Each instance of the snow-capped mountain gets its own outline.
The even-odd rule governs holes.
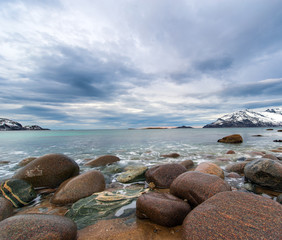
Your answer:
[[[268,109],[265,111],[261,112],[257,112],[250,110],[246,110],[240,111],[225,115],[223,117],[219,118],[214,122],[210,124],[204,126],[204,128],[210,128],[231,127],[278,127],[282,126],[282,111],[281,107],[276,109]]]
[[[50,129],[45,129],[38,126],[39,125],[25,126],[24,127],[19,123],[18,122],[8,119],[4,118],[0,118],[0,131],[20,130],[48,130]]]

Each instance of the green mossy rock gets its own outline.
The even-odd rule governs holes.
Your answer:
[[[126,171],[122,173],[117,177],[117,181],[122,182],[120,183],[125,183],[141,180],[145,181],[145,173],[148,168],[145,166],[130,166],[124,169],[126,170]]]

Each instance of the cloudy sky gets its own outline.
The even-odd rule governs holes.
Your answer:
[[[249,0],[245,1],[231,0],[175,0],[50,0],[0,0],[0,117],[16,120],[24,124],[36,124],[54,129],[122,128],[156,126],[178,126],[182,125],[201,126],[209,123],[224,114],[248,108],[258,110],[282,106],[282,0]]]

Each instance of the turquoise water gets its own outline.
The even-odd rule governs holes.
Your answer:
[[[273,131],[268,131],[264,128],[226,128],[224,129],[190,129],[136,130],[83,130],[61,131],[20,131],[0,132],[0,174],[0,180],[11,177],[18,168],[18,162],[25,158],[33,156],[37,157],[45,154],[54,153],[63,153],[73,158],[80,165],[81,171],[85,171],[89,168],[83,167],[86,159],[92,159],[102,155],[111,154],[118,156],[121,160],[117,165],[121,168],[130,164],[144,164],[148,166],[160,163],[175,162],[190,159],[196,162],[207,161],[220,161],[221,158],[227,158],[232,162],[241,157],[249,157],[251,151],[268,151],[277,147],[281,146],[281,143],[275,143],[273,140],[282,138],[282,133],[277,131],[275,127]],[[217,143],[218,139],[231,134],[241,134],[244,140],[243,144],[237,144],[233,145],[227,144]],[[176,152],[182,156],[177,159],[163,158],[159,155],[166,154]],[[226,155],[225,153],[231,149],[235,151],[236,155]],[[114,176],[112,178],[107,181],[114,181]],[[263,137],[253,137],[259,134]]]

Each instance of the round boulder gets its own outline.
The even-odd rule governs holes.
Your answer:
[[[167,154],[161,155],[161,157],[170,158],[178,158],[180,155],[177,153],[169,153],[171,154]]]
[[[54,188],[59,186],[63,181],[79,174],[79,167],[75,161],[67,156],[62,154],[48,154],[34,160],[14,174],[13,178],[18,179],[22,179],[28,182],[33,185],[34,188],[39,187]]]
[[[202,162],[204,163],[200,163],[196,168],[195,171],[201,172],[204,173],[215,175],[223,179],[224,179],[224,173],[222,169],[215,164],[214,163],[206,162]]]
[[[259,159],[248,163],[245,167],[244,169],[245,177],[254,183],[255,183],[261,186],[268,187],[274,190],[280,191],[281,193],[282,189],[282,163],[279,162],[281,161],[277,161],[269,159]]]
[[[188,203],[168,193],[162,193],[150,192],[140,196],[137,201],[136,206],[136,215],[140,218],[149,218],[153,222],[163,226],[170,227],[181,225],[184,219],[191,209]]]
[[[50,201],[54,204],[64,204],[73,203],[77,201],[82,198],[84,198],[89,196],[96,192],[100,192],[105,190],[105,180],[103,174],[99,171],[93,170],[67,180],[62,183],[58,189],[54,194]]]
[[[160,165],[153,167],[148,170],[147,171],[145,175],[146,178],[146,182],[149,183],[153,182],[156,187],[161,188],[169,188],[173,180],[178,176],[183,173],[187,171],[187,169],[183,166],[179,164],[173,163],[172,164],[168,164]]]
[[[36,157],[30,157],[26,158],[19,162],[19,166],[25,166],[29,163],[36,159]]]
[[[22,215],[19,215],[8,218],[0,222],[0,239],[5,240],[15,239],[44,240],[48,239],[51,240],[59,239],[62,240],[73,240],[77,239],[77,228],[75,223],[70,219],[66,217],[54,215],[38,214],[26,214]]]
[[[13,206],[11,202],[4,198],[0,197],[0,221],[1,221],[13,215]]]
[[[144,182],[145,174],[147,167],[143,165],[138,165],[136,166],[129,166],[125,168],[126,171],[121,173],[117,178],[117,182],[118,181],[122,183],[128,183],[134,181],[140,180],[141,178]]]
[[[247,161],[243,161],[245,162],[240,162],[229,164],[225,167],[225,170],[228,172],[235,172],[239,174],[244,174],[244,169],[247,163],[250,163]]]
[[[234,135],[231,135],[224,137],[223,138],[218,140],[218,142],[225,143],[242,143],[243,141],[243,139],[241,135],[237,134],[232,134]]]
[[[186,199],[191,206],[195,207],[205,201],[209,198],[220,192],[227,191],[231,191],[231,188],[229,184],[217,176],[199,172],[194,171],[188,172],[182,174],[176,178],[173,182],[170,187],[170,193],[182,199]]]
[[[270,199],[250,193],[236,192],[223,192],[215,195],[197,207],[188,214],[183,223],[183,239],[187,240],[206,239],[274,239],[281,239],[282,233],[282,208],[280,204]]]
[[[194,166],[194,162],[191,160],[185,160],[179,163],[180,164],[186,168],[186,169],[190,169]]]
[[[112,155],[106,155],[102,156],[97,158],[98,159],[91,160],[86,163],[85,162],[85,166],[96,167],[103,166],[114,163],[115,162],[120,161],[120,158]]]

